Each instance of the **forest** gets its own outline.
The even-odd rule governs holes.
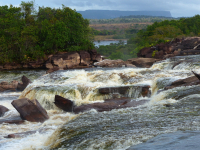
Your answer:
[[[142,29],[140,30],[130,38],[128,40],[126,45],[122,44],[114,44],[106,46],[100,46],[98,50],[99,53],[101,53],[109,58],[116,59],[121,59],[126,60],[129,58],[137,57],[137,53],[143,48],[146,47],[155,46],[156,44],[163,43],[171,41],[175,38],[181,38],[193,36],[200,36],[200,15],[195,15],[194,17],[186,18],[181,18],[177,20],[166,20],[159,22],[155,22],[151,25],[148,25],[146,29]],[[112,52],[108,50],[112,48]]]
[[[91,29],[89,26],[89,21],[83,18],[82,15],[71,9],[63,5],[62,8],[57,9],[48,7],[41,7],[36,11],[33,0],[30,2],[21,2],[20,7],[9,6],[0,6],[0,57],[1,55],[0,63],[3,64],[11,62],[25,62],[38,59],[43,58],[47,55],[56,53],[61,51],[74,51],[94,49],[94,45],[92,41]]]

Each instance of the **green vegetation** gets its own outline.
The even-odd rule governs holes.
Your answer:
[[[42,58],[49,54],[53,54],[60,51],[71,51],[88,50],[94,48],[91,38],[90,29],[88,20],[83,18],[80,14],[73,10],[63,5],[62,8],[57,9],[53,9],[48,7],[39,7],[38,13],[35,9],[33,0],[30,2],[22,2],[20,7],[15,7],[10,4],[10,7],[6,6],[0,6],[0,57],[1,55],[0,63],[15,62],[25,62]]]
[[[121,23],[148,23],[152,22],[151,23],[164,21],[165,20],[174,20],[174,18],[162,17],[146,16],[141,15],[137,16],[129,15],[131,16],[125,16],[117,18],[111,19],[92,19],[88,20],[90,21],[90,24],[106,24]]]
[[[160,43],[164,43],[167,42],[172,41],[176,38],[181,38],[191,36],[199,36],[200,34],[200,15],[196,15],[196,16],[189,18],[181,18],[178,20],[165,20],[161,22],[156,22],[151,25],[150,25],[145,29],[139,30],[136,35],[135,33],[131,34],[129,39],[127,43],[127,45],[123,45],[123,48],[120,48],[119,45],[114,49],[112,45],[106,47],[107,50],[103,50],[101,46],[98,51],[104,55],[110,57],[108,58],[117,59],[122,59],[127,60],[124,58],[137,57],[137,54],[142,48],[154,46]],[[126,57],[123,57],[123,53],[125,49],[127,53],[126,52]],[[112,49],[112,53],[108,51],[110,50],[108,49]],[[153,53],[153,57],[155,55],[156,51]],[[119,55],[120,51],[122,53]]]

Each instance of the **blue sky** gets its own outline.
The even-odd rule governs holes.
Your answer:
[[[62,4],[73,9],[76,9],[77,11],[84,10],[92,9],[109,10],[127,10],[131,11],[146,10],[155,10],[153,11],[161,10],[170,11],[173,17],[191,17],[197,14],[200,14],[200,0],[35,0],[35,3],[39,6],[43,6],[47,7],[58,8],[62,6]],[[1,7],[3,5],[7,5],[11,4],[18,7],[21,2],[21,0],[1,0],[0,3]]]

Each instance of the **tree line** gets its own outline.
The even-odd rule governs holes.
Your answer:
[[[21,2],[20,7],[9,6],[0,6],[0,57],[1,55],[0,63],[2,64],[10,62],[25,62],[45,57],[45,55],[52,54],[56,53],[60,51],[74,51],[94,49],[94,45],[91,39],[91,30],[89,26],[89,20],[83,18],[81,14],[77,13],[76,11],[62,5],[62,8],[39,7],[38,11],[35,10],[33,1],[29,2]]]
[[[176,38],[181,38],[193,36],[200,36],[200,15],[195,15],[194,17],[186,18],[181,18],[177,20],[165,20],[160,22],[156,22],[151,25],[147,26],[147,28],[145,29],[139,30],[136,34],[134,33],[130,34],[133,35],[131,38],[129,38],[126,45],[122,44],[115,45],[101,46],[99,48],[99,52],[100,54],[102,50],[103,55],[107,56],[108,58],[117,59],[121,59],[126,60],[129,58],[137,57],[137,53],[143,48],[146,47],[155,46],[156,44],[163,43],[171,41]],[[113,49],[110,52],[109,49]]]

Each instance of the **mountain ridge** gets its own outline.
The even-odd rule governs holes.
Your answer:
[[[143,16],[141,15],[148,16],[159,16],[168,17],[172,17],[170,11],[127,11],[111,10],[87,10],[83,11],[76,11],[81,14],[82,14],[82,16],[86,19],[110,19],[117,18],[123,16],[128,16],[133,15],[137,16],[139,15]]]

